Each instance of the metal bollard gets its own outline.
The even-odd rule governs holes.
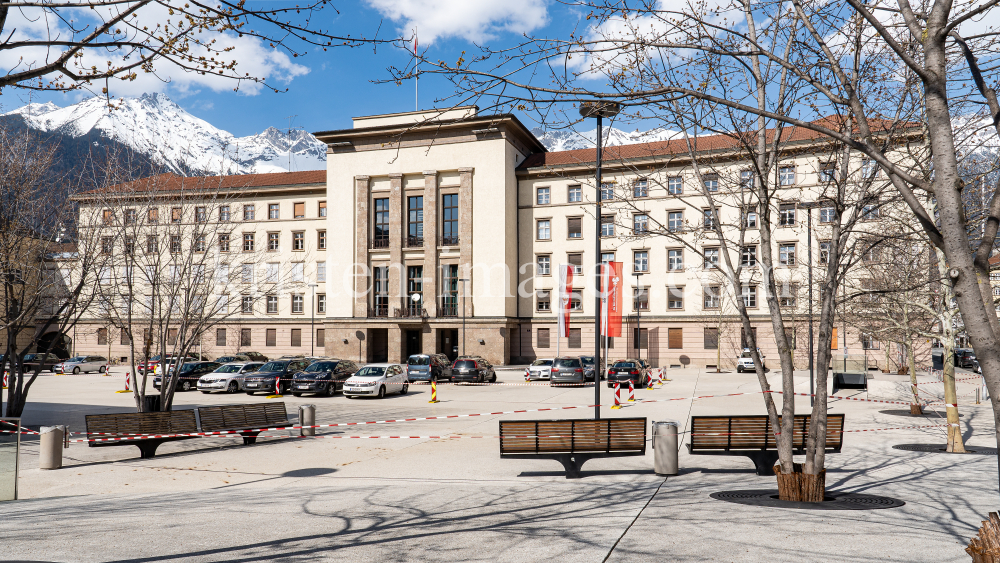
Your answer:
[[[315,405],[310,404],[308,405],[302,405],[298,407],[299,419],[299,425],[304,428],[300,428],[300,436],[315,436],[315,428],[305,428],[306,426],[315,426]]]
[[[47,470],[58,469],[62,467],[63,463],[62,451],[65,446],[65,441],[67,437],[67,430],[66,426],[49,426],[40,428],[39,468]]]
[[[652,445],[654,452],[654,472],[659,475],[678,475],[678,423],[674,421],[652,421]]]

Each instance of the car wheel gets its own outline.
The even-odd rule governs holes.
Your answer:
[[[292,393],[294,397],[301,397],[303,393],[295,392],[293,393]]]
[[[407,394],[408,390],[408,384],[405,384],[401,387],[400,394],[403,395]]]
[[[180,387],[182,391],[186,392],[191,390],[192,388],[192,384],[188,381],[182,381]]]
[[[385,397],[386,391],[385,386],[380,386],[379,392],[378,393],[377,398],[381,399]]]
[[[238,392],[238,387],[239,389],[238,383],[235,381],[231,381],[228,386],[226,392],[229,394],[233,394]]]
[[[74,375],[79,374],[81,370],[80,369],[79,367],[74,367],[72,371],[72,372]]]
[[[276,395],[280,395],[284,394],[283,391],[283,387],[281,383],[280,382],[276,384],[275,393]]]
[[[106,369],[106,366],[100,366],[98,370],[98,373],[104,373]]]
[[[495,372],[494,372],[490,381],[491,383],[495,383],[497,380],[497,376]]]
[[[336,387],[335,383],[332,382],[327,385],[324,395],[328,397],[332,397],[335,395],[336,391]]]

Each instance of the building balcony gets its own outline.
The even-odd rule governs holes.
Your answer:
[[[424,236],[416,236],[410,235],[405,238],[405,245],[407,248],[422,247],[424,244]]]
[[[438,313],[438,317],[457,317],[459,313],[458,305],[453,302],[442,302],[439,306],[437,313]]]
[[[385,305],[379,305],[368,308],[368,317],[377,317],[388,318],[388,307]]]
[[[395,308],[394,311],[394,318],[426,318],[429,316],[425,308],[417,306],[409,306],[411,307]]]
[[[387,248],[389,247],[389,237],[375,237],[371,239],[370,248],[376,249]]]
[[[461,243],[458,235],[448,235],[446,236],[442,236],[440,242],[441,246],[457,246]]]

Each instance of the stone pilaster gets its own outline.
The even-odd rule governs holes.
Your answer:
[[[424,226],[423,295],[423,305],[430,317],[435,317],[437,309],[437,282],[439,274],[438,269],[437,251],[438,237],[438,184],[436,171],[424,171],[424,187],[423,198],[424,212],[423,216]]]
[[[404,217],[405,200],[402,187],[402,174],[390,174],[389,221],[389,252],[390,262],[388,274],[388,294],[389,316],[393,316],[393,309],[402,307],[402,298],[405,294],[405,268],[403,264],[402,253],[406,227],[403,219]]]
[[[464,284],[467,297],[465,301],[464,313],[466,317],[473,317],[473,304],[474,286],[472,281],[473,247],[473,196],[472,192],[474,168],[459,168],[460,183],[459,188],[459,245],[460,251],[459,274],[461,278],[465,278],[471,280]],[[460,291],[462,290],[460,282]]]
[[[393,324],[388,327],[388,362],[393,363],[400,363],[406,359],[402,357],[404,344],[403,339],[403,332],[399,324]]]
[[[371,234],[370,223],[370,178],[366,176],[355,176],[356,225],[355,240],[356,247],[355,252],[355,263],[352,267],[352,271],[355,275],[354,288],[355,293],[354,300],[354,317],[361,318],[367,317],[370,283],[370,276],[362,276],[358,274],[363,271],[360,266],[369,266],[369,239]]]

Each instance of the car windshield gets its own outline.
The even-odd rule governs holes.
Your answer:
[[[75,357],[67,360],[67,362],[81,362],[85,361],[85,357]]]
[[[536,360],[530,365],[535,366],[551,366],[552,364],[552,360],[544,359],[538,359],[540,360]]]
[[[386,368],[382,367],[363,367],[354,375],[357,377],[381,377],[385,372]]]
[[[471,360],[464,360],[462,361],[457,361],[454,366],[455,368],[476,369],[476,363]]]
[[[411,356],[406,363],[410,366],[428,366],[431,362],[431,358],[428,356]]]
[[[238,365],[222,365],[214,372],[219,373],[238,373],[242,367]]]
[[[741,354],[741,358],[752,358],[752,356],[751,352],[746,351]]]
[[[337,362],[331,362],[316,362],[308,366],[304,371],[309,372],[325,372],[332,371],[336,368]]]
[[[619,361],[614,364],[613,367],[618,368],[635,368],[636,364],[633,362],[625,362]]]
[[[574,368],[581,367],[580,360],[575,358],[569,359],[557,359],[555,363],[556,367],[572,367]]]
[[[274,371],[283,371],[288,363],[287,361],[272,361],[263,365],[259,371],[265,371],[263,372]]]
[[[585,356],[580,358],[581,362],[585,364],[592,365],[596,362],[594,357]]]

